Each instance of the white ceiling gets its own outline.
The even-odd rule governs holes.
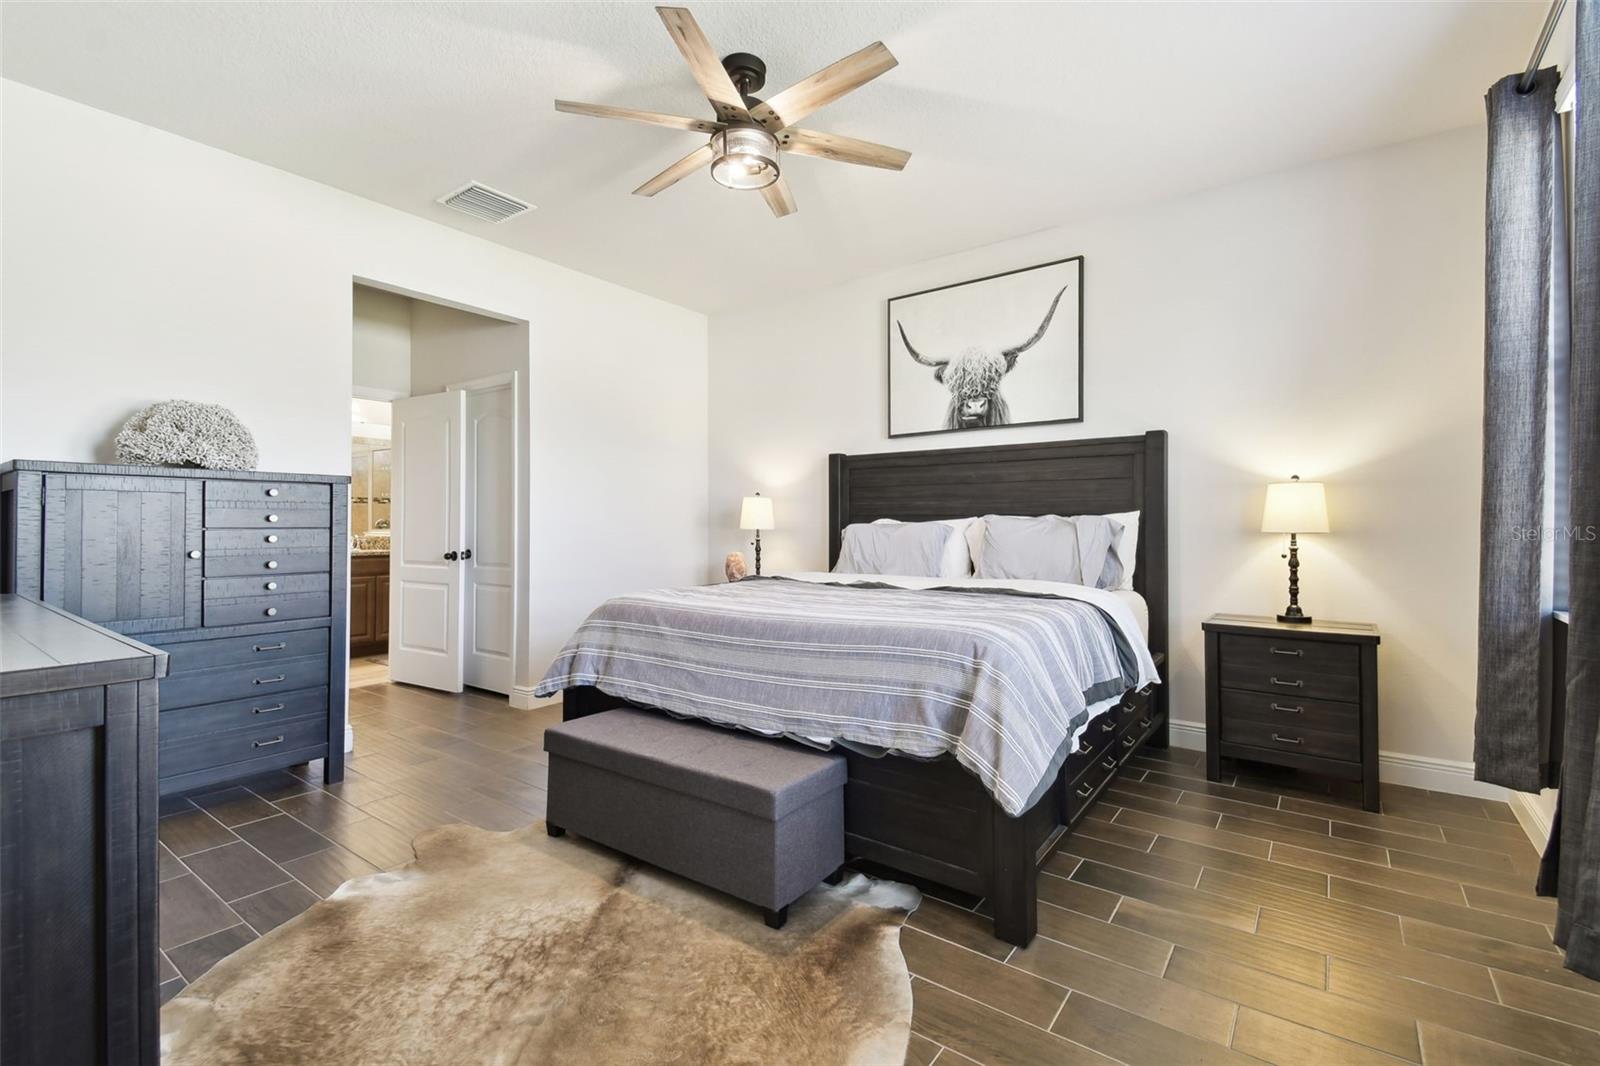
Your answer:
[[[785,156],[799,214],[776,220],[757,195],[727,191],[696,174],[651,200],[629,190],[698,144],[695,134],[554,113],[554,97],[711,117],[673,44],[649,4],[8,3],[3,6],[4,76],[185,136],[696,309],[711,310],[769,293],[811,288],[1042,229],[1122,206],[1481,121],[1485,87],[1523,63],[1546,7],[1543,3],[763,4],[743,2],[691,6],[718,51],[753,50],[769,64],[766,96],[877,38],[887,42],[901,66],[806,120],[806,127],[884,142],[915,153],[903,174]],[[495,227],[446,210],[433,200],[472,179],[532,200],[540,209]]]

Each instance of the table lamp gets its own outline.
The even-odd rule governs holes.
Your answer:
[[[759,492],[754,495],[743,498],[740,522],[740,529],[755,531],[754,548],[755,576],[761,576],[761,531],[775,529],[772,498],[762,497]]]
[[[1262,524],[1262,533],[1288,533],[1290,537],[1287,555],[1289,572],[1289,604],[1285,611],[1277,615],[1277,622],[1293,624],[1310,624],[1313,618],[1303,613],[1298,603],[1298,576],[1297,535],[1303,533],[1327,533],[1329,529],[1324,488],[1321,482],[1301,482],[1296,474],[1290,481],[1268,484]]]

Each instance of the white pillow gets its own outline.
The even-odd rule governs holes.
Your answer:
[[[1115,548],[1116,553],[1122,564],[1122,582],[1115,587],[1120,590],[1130,590],[1134,588],[1133,578],[1136,562],[1140,512],[1136,510],[1129,512],[1110,514],[1103,516],[1123,524],[1123,532]]]
[[[1114,586],[1114,590],[1130,590],[1134,588],[1133,580],[1136,558],[1140,511],[1132,511],[1102,516],[1123,524],[1123,532],[1114,549],[1118,559],[1122,565],[1122,580]],[[984,522],[982,517],[971,520],[966,533],[974,574],[982,570],[982,552],[984,540]]]
[[[951,537],[946,544],[937,576],[943,578],[969,577],[974,571],[974,538],[981,542],[982,524],[980,518],[965,518],[963,519],[940,520],[939,524],[947,526],[962,535]],[[875,520],[874,525],[903,524],[897,519],[886,518]]]

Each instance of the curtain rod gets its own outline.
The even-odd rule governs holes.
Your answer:
[[[1565,6],[1566,0],[1553,0],[1548,11],[1528,64],[1517,85],[1517,92],[1525,94],[1533,88],[1536,74]]]

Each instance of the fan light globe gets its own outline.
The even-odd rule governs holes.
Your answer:
[[[718,184],[733,190],[759,190],[773,184],[780,176],[777,141],[774,136],[763,129],[752,127],[731,127],[713,135],[710,142],[713,152],[710,174]]]

